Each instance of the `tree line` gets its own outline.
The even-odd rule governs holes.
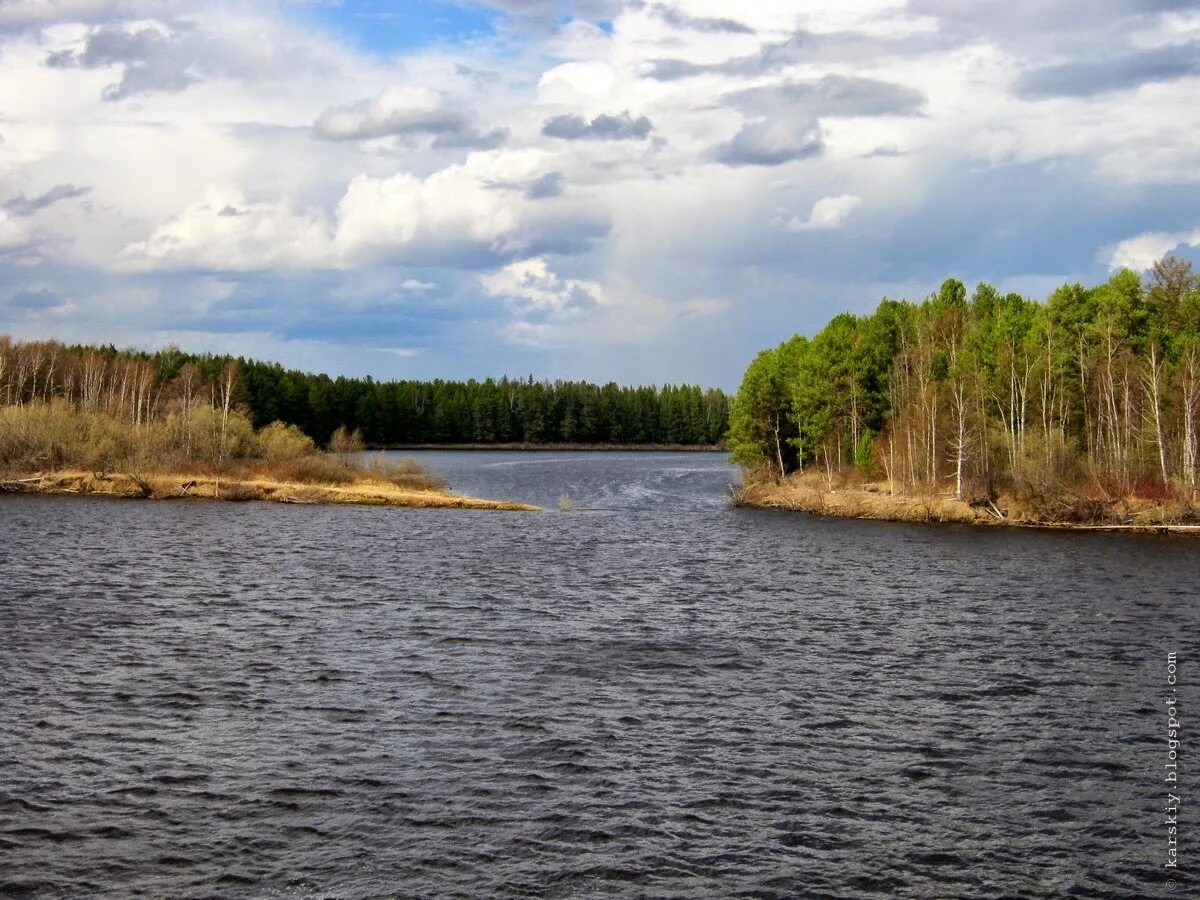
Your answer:
[[[871,315],[838,314],[814,337],[796,336],[757,355],[748,368],[733,405],[728,443],[736,459],[747,466],[781,476],[814,467],[828,476],[885,477],[898,490],[934,489],[968,500],[994,496],[1002,488],[1044,492],[1071,485],[1109,496],[1145,495],[1155,497],[1194,495],[1200,466],[1200,281],[1190,261],[1171,255],[1154,264],[1144,277],[1125,268],[1098,286],[1062,285],[1043,303],[981,283],[969,296],[965,285],[953,277],[920,303],[885,298]]]
[[[19,342],[0,336],[0,402],[10,406],[64,399],[83,412],[100,411],[126,417],[135,425],[163,415],[170,407],[206,403],[227,420],[231,409],[243,409],[255,429],[277,421],[295,426],[324,446],[338,428],[360,433],[364,441],[377,445],[436,443],[509,443],[718,444],[728,429],[731,398],[719,390],[685,385],[630,387],[609,384],[508,378],[460,381],[383,381],[312,374],[261,361],[207,354],[188,354],[173,346],[156,352],[119,350],[113,346],[68,346],[55,341]]]

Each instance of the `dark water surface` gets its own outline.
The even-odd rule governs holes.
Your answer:
[[[1021,532],[842,521],[727,507],[724,494],[734,472],[714,454],[424,453],[461,491],[545,503],[545,514],[0,497],[0,894],[39,896],[930,896],[1196,896],[1166,862],[1166,652],[1178,652],[1181,696],[1195,697],[1200,675],[1200,542],[1179,538]],[[1195,861],[1196,817],[1185,811],[1182,868]],[[1198,796],[1190,787],[1189,723],[1182,757],[1184,805]],[[565,491],[577,509],[557,510]]]

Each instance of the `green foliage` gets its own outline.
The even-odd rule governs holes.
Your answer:
[[[1146,277],[1121,269],[1099,286],[1062,285],[1043,304],[981,282],[970,295],[961,280],[948,279],[921,303],[885,299],[872,315],[839,314],[810,339],[798,336],[755,357],[734,400],[728,441],[735,460],[752,467],[768,464],[785,473],[817,460],[834,469],[851,463],[870,478],[881,458],[875,444],[887,446],[888,476],[912,483],[949,484],[962,495],[971,479],[988,491],[998,480],[1045,485],[1087,476],[1102,490],[1176,481],[1194,491],[1200,482],[1200,280],[1189,261],[1169,257],[1155,264]]]
[[[364,442],[373,445],[524,442],[716,444],[728,431],[732,398],[719,390],[690,385],[639,386],[508,378],[460,381],[380,381],[305,373],[258,360],[209,355],[188,355],[174,346],[155,353],[118,350],[114,347],[65,346],[51,342],[25,347],[0,336],[0,403],[18,403],[42,392],[45,377],[52,371],[57,384],[68,369],[78,374],[89,365],[101,372],[106,393],[118,371],[141,365],[151,375],[151,391],[159,402],[171,401],[189,382],[197,397],[206,400],[220,394],[221,372],[231,364],[237,369],[230,405],[244,409],[257,429],[278,422],[297,427],[320,446],[326,445],[338,427],[360,432]],[[37,365],[18,367],[16,357],[23,353]],[[72,394],[78,399],[80,378],[72,378]]]
[[[854,450],[854,461],[855,465],[865,477],[870,478],[876,474],[876,434],[869,428],[863,431]]]

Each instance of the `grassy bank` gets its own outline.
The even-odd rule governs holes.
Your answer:
[[[0,407],[0,493],[39,493],[170,499],[255,500],[308,504],[359,504],[430,508],[458,508],[512,510],[536,510],[525,504],[462,497],[451,492],[443,477],[412,459],[364,458],[358,435],[339,433],[326,453],[295,427],[276,422],[255,431],[244,414],[199,402],[179,403],[153,417],[133,411],[84,410],[58,400]]]
[[[1129,496],[1116,498],[1080,495],[1068,491],[1034,496],[1001,495],[995,498],[960,501],[949,495],[933,491],[915,492],[894,492],[888,482],[829,481],[823,473],[809,473],[778,479],[750,474],[733,495],[736,505],[795,510],[817,515],[892,521],[954,523],[987,526],[1006,526],[1089,530],[1200,533],[1200,511],[1178,500],[1158,500]]]
[[[445,490],[405,488],[389,482],[364,476],[346,483],[310,483],[282,480],[264,474],[246,473],[239,477],[174,473],[170,474],[98,473],[66,470],[0,480],[0,493],[62,494],[154,499],[198,499],[236,501],[264,501],[299,504],[349,504],[422,508],[443,508],[533,511],[538,507],[505,501],[486,500],[460,496]]]

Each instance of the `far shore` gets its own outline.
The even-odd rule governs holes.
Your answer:
[[[1093,501],[1094,515],[1078,521],[1036,515],[1013,497],[1000,496],[996,501],[971,504],[944,494],[911,495],[893,491],[887,481],[829,488],[822,476],[793,476],[781,481],[752,481],[735,490],[736,505],[799,511],[813,515],[917,523],[940,523],[1082,531],[1200,534],[1200,525],[1183,521],[1182,510],[1131,497],[1109,502]]]
[[[668,444],[652,443],[630,444],[608,443],[550,443],[510,442],[506,443],[431,443],[368,445],[368,449],[374,451],[405,452],[430,450],[445,451],[538,451],[554,452],[577,451],[617,452],[623,451],[638,452],[723,452],[726,448],[721,445],[705,444]]]
[[[315,484],[256,477],[233,478],[202,474],[163,473],[159,474],[97,473],[82,471],[49,471],[0,480],[0,493],[90,496],[163,500],[173,499],[239,501],[259,501],[311,505],[364,505],[415,508],[468,509],[508,511],[539,511],[540,507],[515,502],[464,497],[447,491],[407,489],[382,480],[366,478],[346,484]]]

